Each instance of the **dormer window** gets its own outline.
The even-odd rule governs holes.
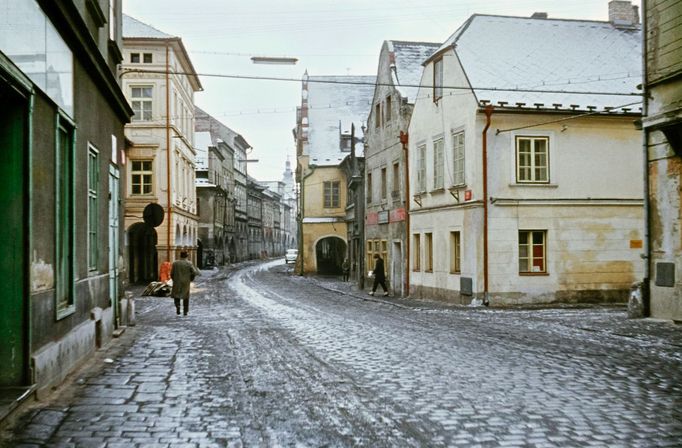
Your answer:
[[[131,53],[130,56],[130,62],[133,63],[140,63],[140,53]]]
[[[434,69],[433,76],[433,101],[436,102],[443,97],[443,62],[442,58],[438,58],[440,59],[435,60],[433,65]]]
[[[153,62],[152,53],[144,53],[143,56],[143,63],[147,63],[150,64]]]

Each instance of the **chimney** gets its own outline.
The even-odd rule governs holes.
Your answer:
[[[547,19],[548,17],[548,13],[546,12],[534,12],[531,17],[531,18],[536,19]]]
[[[619,27],[630,28],[639,25],[639,10],[638,6],[632,4],[631,0],[611,0],[608,5],[609,7],[609,20],[614,26]]]

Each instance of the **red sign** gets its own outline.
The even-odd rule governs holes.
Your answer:
[[[395,222],[404,221],[406,218],[406,213],[405,208],[400,208],[398,209],[393,210],[390,212],[390,216],[389,218],[390,222]]]
[[[374,225],[378,224],[378,213],[367,213],[366,218],[366,224],[369,225]]]
[[[472,198],[472,190],[465,190],[464,200],[466,201],[470,201]]]

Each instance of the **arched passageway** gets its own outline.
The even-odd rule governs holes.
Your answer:
[[[318,241],[316,245],[317,274],[340,275],[342,274],[342,270],[341,266],[346,255],[346,244],[344,240],[338,237],[327,237]]]

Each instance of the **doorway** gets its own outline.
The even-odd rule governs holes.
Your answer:
[[[120,327],[120,321],[118,301],[119,286],[119,268],[118,264],[119,254],[119,209],[120,205],[119,190],[119,172],[118,168],[114,166],[110,166],[109,175],[109,280],[110,302],[113,308],[116,327]]]
[[[157,234],[154,228],[144,223],[140,222],[130,226],[128,230],[129,254],[129,281],[132,283],[146,283],[157,280],[158,276],[158,258],[156,246],[157,242]]]
[[[391,273],[393,292],[394,295],[399,294],[400,298],[404,296],[404,282],[402,265],[403,261],[401,241],[394,241],[393,244],[391,260]]]
[[[338,237],[327,237],[320,240],[316,245],[317,273],[325,275],[341,275],[343,261],[346,256],[346,244],[344,240]]]
[[[5,284],[0,302],[0,388],[11,388],[27,384],[28,348],[27,338],[28,318],[26,297],[28,292],[27,283],[27,231],[28,201],[27,197],[28,161],[28,100],[4,82],[0,87],[0,101],[3,111],[0,115],[0,177],[3,183],[0,189],[0,221],[3,225],[3,230],[0,234],[0,276]]]

